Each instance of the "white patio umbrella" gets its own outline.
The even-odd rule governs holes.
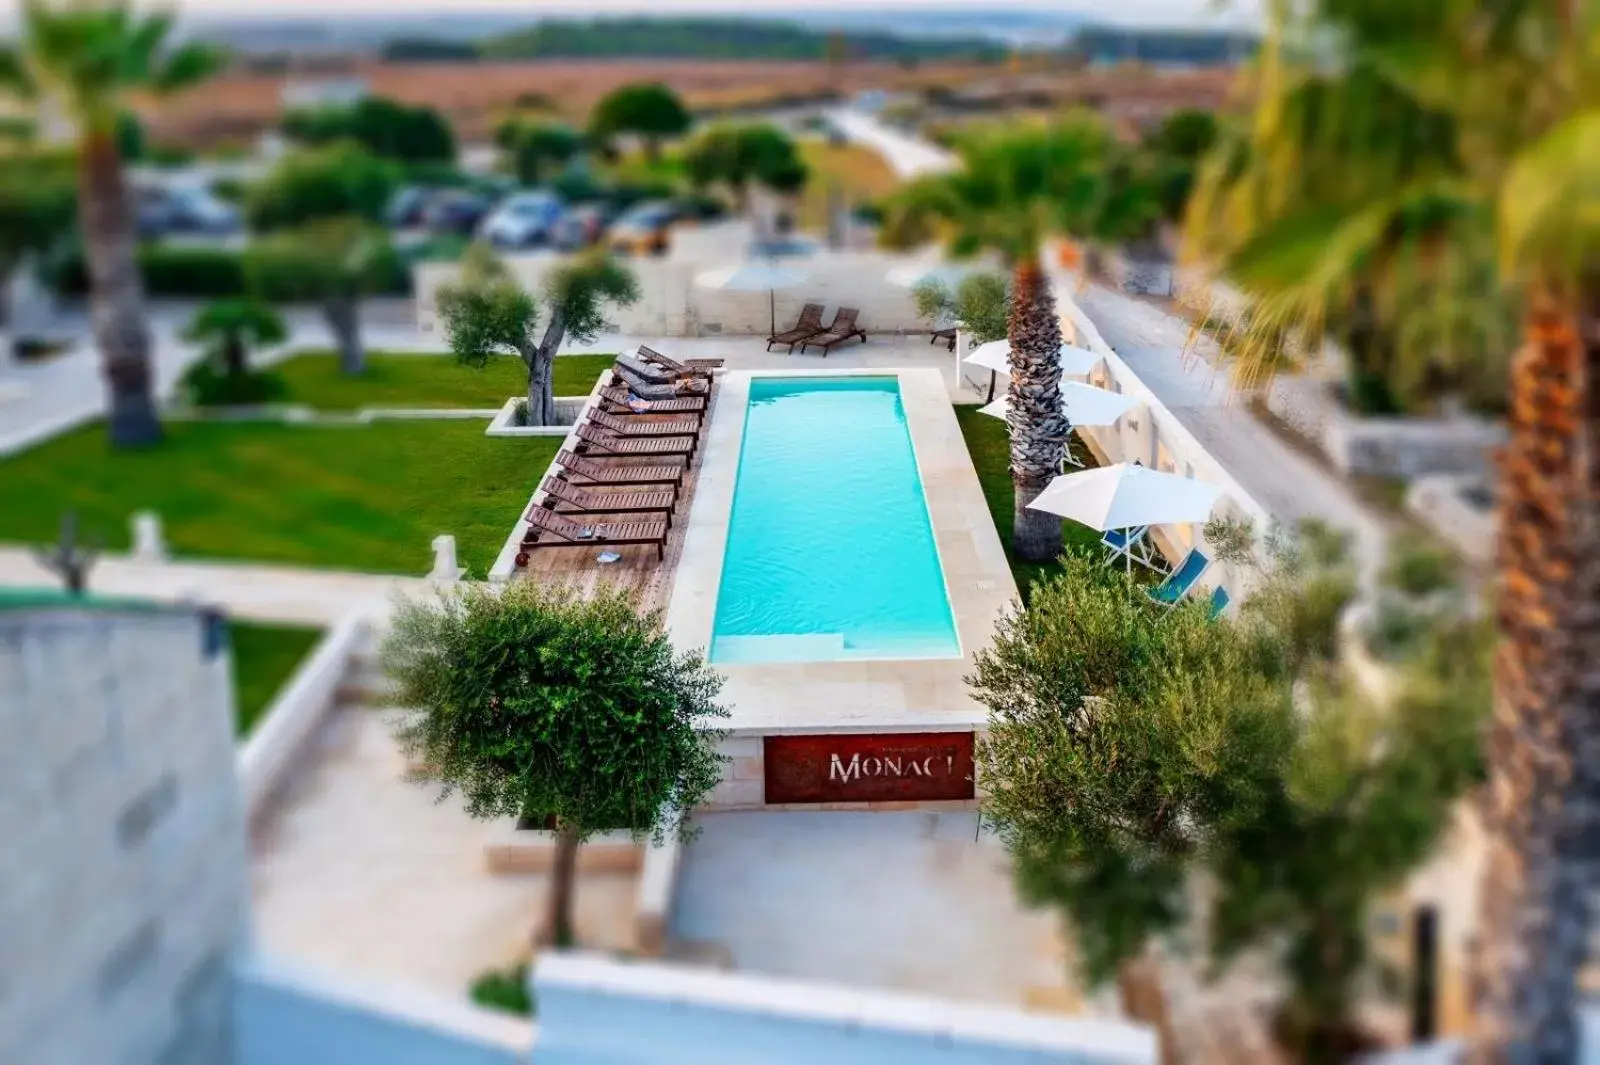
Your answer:
[[[998,340],[980,346],[967,356],[966,362],[1002,374],[1011,374],[1010,360],[1011,348],[1008,340]],[[1068,344],[1061,344],[1060,354],[1063,376],[1070,377],[1084,376],[1090,373],[1101,358],[1090,351]]]
[[[771,319],[771,333],[776,334],[775,291],[803,284],[808,276],[769,261],[750,260],[745,262],[699,274],[695,279],[696,285],[703,288],[726,291],[749,292],[769,291],[769,307]]]
[[[1141,530],[1150,526],[1206,522],[1221,491],[1215,486],[1179,475],[1132,464],[1125,463],[1058,476],[1028,507],[1074,520],[1097,531]]]
[[[1064,413],[1067,420],[1073,427],[1084,426],[1095,427],[1112,425],[1134,405],[1134,400],[1126,396],[1080,382],[1064,381],[1061,386]],[[1003,397],[979,409],[981,413],[1003,419],[1009,416],[1008,398]]]

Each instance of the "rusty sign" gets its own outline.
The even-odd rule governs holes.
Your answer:
[[[973,736],[971,732],[933,733],[807,735],[766,737],[764,741],[765,802],[770,803],[806,803],[961,800],[974,798]]]

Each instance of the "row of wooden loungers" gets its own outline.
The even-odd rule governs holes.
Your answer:
[[[526,567],[534,550],[553,547],[602,548],[650,546],[662,560],[685,476],[696,452],[709,411],[713,374],[723,360],[693,360],[681,363],[641,346],[637,358],[621,357],[609,385],[600,391],[600,400],[576,430],[576,447],[561,450],[541,488],[542,496],[524,516],[529,526],[516,559],[518,568]],[[643,399],[632,391],[622,369],[633,379],[674,392],[671,398]]]

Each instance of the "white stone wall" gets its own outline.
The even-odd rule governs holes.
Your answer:
[[[769,336],[772,315],[767,292],[728,292],[701,288],[693,282],[698,274],[737,262],[742,253],[735,244],[717,258],[632,259],[627,264],[638,280],[642,297],[632,306],[611,311],[612,331],[633,337],[687,337],[729,335]],[[808,277],[805,283],[775,294],[778,329],[792,327],[804,303],[823,302],[826,323],[841,304],[860,310],[859,324],[870,333],[913,333],[927,331],[929,325],[918,317],[910,290],[890,282],[888,273],[914,260],[873,251],[828,253],[783,261],[784,266]],[[420,263],[415,269],[416,301],[419,329],[440,332],[434,298],[438,286],[456,279],[460,267],[453,263]],[[553,252],[507,258],[512,271],[529,291],[538,292],[547,273],[567,260]]]
[[[226,629],[193,609],[64,607],[0,610],[0,835],[7,856],[0,886],[0,1061],[44,1065],[114,1062],[134,1065],[227,1065],[232,1061],[230,970],[247,930],[248,889],[245,836],[234,774],[234,706]]]
[[[658,1065],[1105,1065],[1153,1065],[1159,1059],[1155,1033],[1144,1026],[1117,1021],[1055,1016],[927,997],[667,965],[621,963],[594,955],[558,953],[541,956],[534,981],[540,1013],[532,1060],[543,1065],[620,1065],[642,1061]]]

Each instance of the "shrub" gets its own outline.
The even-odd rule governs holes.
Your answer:
[[[146,244],[139,249],[139,263],[146,291],[150,296],[198,298],[242,296],[246,288],[239,252],[217,248]],[[81,247],[75,247],[63,255],[55,268],[53,280],[58,290],[67,295],[84,295],[88,290],[87,268]]]
[[[192,405],[200,407],[261,405],[280,401],[288,394],[287,385],[278,374],[264,371],[250,371],[240,374],[228,374],[221,371],[208,360],[202,360],[192,365],[180,379],[180,391]]]
[[[528,963],[522,963],[505,970],[489,970],[478,977],[470,987],[470,997],[476,1005],[531,1018],[535,1012],[535,1003],[528,985]]]
[[[1392,546],[1382,578],[1387,585],[1404,594],[1415,597],[1423,597],[1454,588],[1457,583],[1458,560],[1447,550],[1419,535],[1398,537]]]

